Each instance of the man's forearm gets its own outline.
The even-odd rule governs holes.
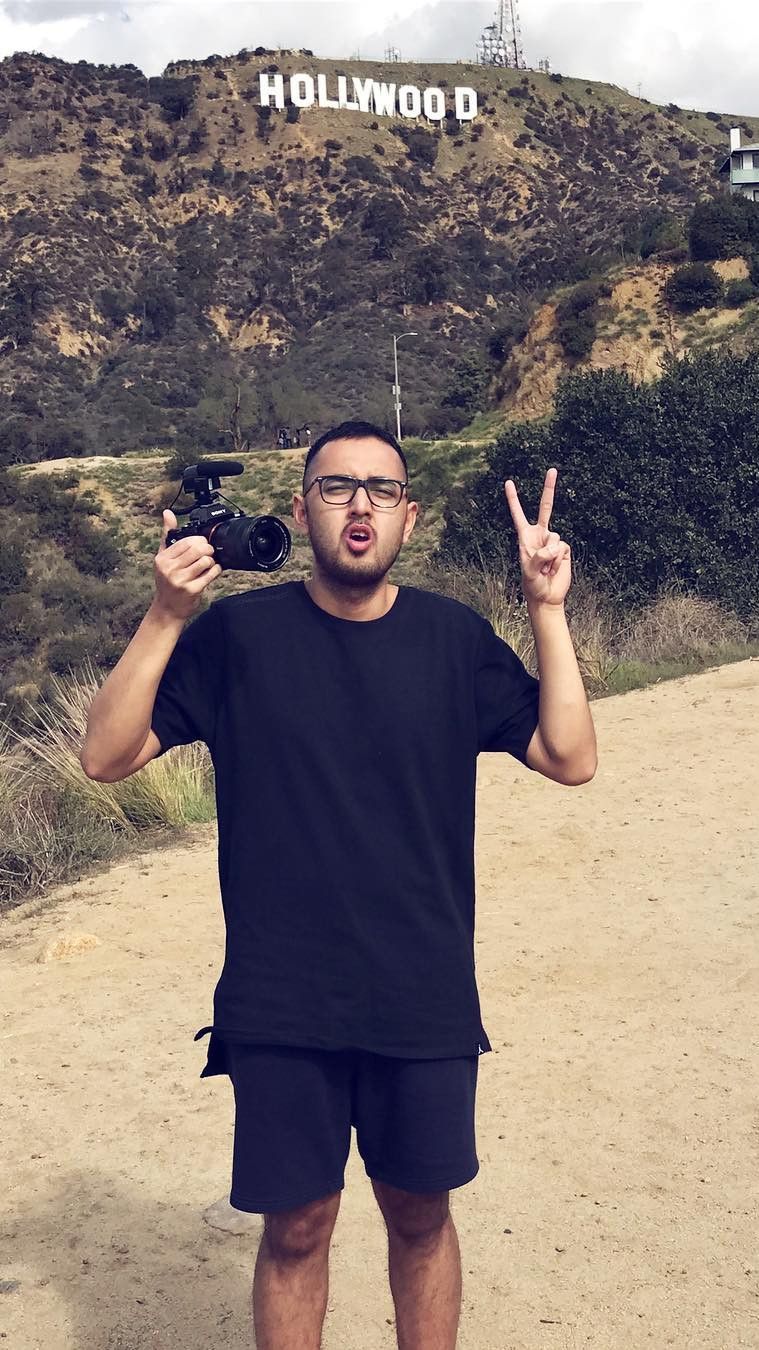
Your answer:
[[[141,750],[148,736],[157,689],[170,657],[183,630],[186,621],[166,614],[153,602],[120,659],[96,694],[89,710],[86,735],[79,758],[86,773],[94,775],[130,763]]]
[[[546,751],[557,764],[574,767],[594,773],[597,761],[596,737],[587,697],[566,618],[564,606],[528,602],[528,611],[535,640],[540,683],[539,724],[541,736]]]

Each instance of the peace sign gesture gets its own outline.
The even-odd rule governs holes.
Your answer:
[[[549,529],[558,470],[550,467],[546,474],[536,525],[530,524],[522,508],[514,481],[509,479],[505,483],[505,493],[518,537],[523,592],[526,600],[557,606],[563,604],[571,582],[570,546],[562,541],[559,535]]]

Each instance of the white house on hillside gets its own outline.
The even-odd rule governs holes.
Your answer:
[[[732,128],[730,132],[730,153],[720,167],[720,174],[729,173],[729,187],[731,194],[741,194],[759,202],[759,143],[741,146],[741,128]]]

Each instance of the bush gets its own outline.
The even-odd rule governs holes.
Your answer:
[[[663,292],[665,302],[672,308],[679,312],[692,312],[701,308],[710,308],[720,304],[724,293],[724,287],[720,277],[708,263],[692,263],[675,270],[667,280]]]
[[[0,535],[0,595],[8,596],[23,590],[27,583],[28,575],[24,558],[15,544]],[[5,614],[5,601],[2,608]]]
[[[732,280],[725,288],[724,297],[724,303],[726,307],[740,307],[757,295],[757,288],[749,278]]]
[[[151,93],[156,85],[160,86],[158,100],[164,117],[167,122],[172,123],[185,119],[191,111],[194,104],[198,79],[194,75],[184,79],[150,80]]]
[[[39,602],[27,593],[17,593],[4,598],[2,608],[3,640],[9,640],[17,646],[27,651],[32,650],[38,639],[44,632],[44,613]]]
[[[725,258],[759,249],[759,205],[739,193],[714,200],[699,202],[692,212],[689,229],[689,240],[691,255],[696,260],[708,261]]]
[[[599,302],[601,295],[601,287],[598,281],[589,280],[581,282],[557,304],[556,315],[556,333],[567,357],[573,362],[581,360],[588,356],[593,346],[599,314]]]
[[[435,163],[439,144],[437,136],[422,129],[424,128],[400,126],[396,130],[406,146],[409,159],[431,170]]]
[[[759,582],[759,466],[757,462],[755,422],[749,411],[759,405],[759,352],[742,357],[715,351],[670,361],[658,382],[637,384],[621,371],[595,371],[567,377],[558,389],[554,413],[542,423],[511,424],[486,453],[488,467],[469,487],[458,511],[447,519],[441,549],[451,564],[477,565],[480,557],[497,556],[503,540],[503,479],[515,479],[526,514],[534,520],[547,463],[560,469],[553,527],[567,539],[588,574],[625,605],[640,603],[656,595],[665,583],[678,582],[706,598],[717,600],[745,618],[755,613]],[[518,566],[516,543],[511,538],[512,560]]]
[[[104,288],[96,293],[96,300],[102,314],[117,327],[121,326],[131,311],[133,303],[133,298],[123,291],[117,291],[111,288]]]
[[[92,654],[90,636],[82,632],[78,634],[74,634],[56,639],[49,644],[47,658],[50,669],[58,674],[63,674],[70,667],[75,667],[86,662]]]
[[[685,247],[685,236],[682,223],[676,216],[659,208],[651,208],[627,226],[623,239],[624,248],[629,252],[638,252],[641,258],[645,259],[655,254],[668,253],[672,250]]]

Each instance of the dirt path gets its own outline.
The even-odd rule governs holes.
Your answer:
[[[506,756],[482,756],[479,767],[477,960],[484,1020],[495,1051],[481,1059],[478,1110],[479,1176],[452,1196],[463,1256],[464,1298],[459,1350],[722,1350],[759,1346],[757,1043],[759,979],[757,833],[759,789],[759,662],[750,661],[594,704],[602,761],[595,781],[581,789],[565,789],[528,773]],[[232,1086],[226,1077],[199,1080],[208,1041],[193,1043],[194,1031],[208,1022],[224,945],[212,829],[204,829],[192,850],[154,852],[62,891],[55,908],[17,914],[3,926],[0,963],[5,1019],[0,1031],[4,1180],[0,1226],[0,1340],[14,1350],[225,1350],[252,1346],[247,1306],[259,1228],[234,1236],[204,1223],[204,1208],[228,1194],[233,1120]],[[383,1228],[354,1140],[334,1242],[325,1350],[391,1350],[395,1343]],[[99,947],[40,964],[36,955],[56,934],[94,933]]]

